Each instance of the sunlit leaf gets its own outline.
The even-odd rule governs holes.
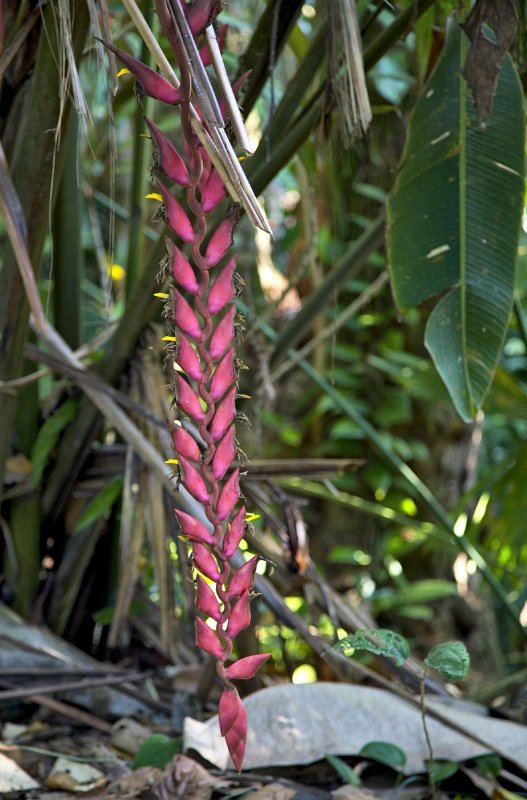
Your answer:
[[[467,650],[464,644],[459,641],[451,641],[436,645],[430,651],[424,661],[424,663],[438,671],[445,680],[450,681],[459,680],[467,675],[470,665],[470,658]]]
[[[410,653],[409,645],[405,638],[393,631],[385,629],[366,628],[358,631],[340,640],[333,648],[346,654],[350,651],[359,650],[366,651],[373,654],[389,658],[394,659],[397,665],[401,666],[408,657]]]
[[[373,601],[376,613],[384,612],[408,606],[434,602],[447,597],[456,596],[458,587],[453,582],[439,579],[426,579],[417,581],[397,590],[387,589],[380,589],[374,596]]]

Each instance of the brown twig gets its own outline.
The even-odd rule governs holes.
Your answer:
[[[0,690],[0,702],[13,699],[30,697],[36,694],[43,695],[79,690],[116,685],[120,688],[120,684],[127,682],[141,681],[145,679],[145,673],[135,673],[115,675],[109,675],[93,678],[84,678],[81,680],[60,682],[56,682],[29,687],[10,688],[5,690]],[[0,685],[6,685],[13,686],[13,682],[0,679]]]
[[[106,734],[110,733],[112,728],[111,724],[90,713],[81,710],[62,701],[57,700],[41,694],[31,694],[27,699],[56,713],[70,718],[78,723],[102,732]],[[3,680],[1,684],[12,686],[10,682]]]
[[[160,428],[166,429],[166,421],[158,417],[142,405],[123,393],[108,384],[94,373],[85,368],[81,369],[73,366],[64,360],[58,357],[43,351],[32,343],[27,343],[25,347],[25,354],[28,359],[35,362],[42,362],[48,364],[53,371],[75,380],[82,386],[91,386],[101,393],[107,395],[113,399],[122,407],[141,416]]]

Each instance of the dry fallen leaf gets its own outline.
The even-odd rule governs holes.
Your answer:
[[[205,768],[192,759],[182,754],[177,754],[164,770],[163,777],[156,791],[160,800],[210,800],[214,790],[228,785],[228,783],[209,774]]]
[[[139,768],[124,775],[122,775],[108,786],[108,793],[117,797],[131,797],[138,796],[146,790],[155,788],[161,779],[163,774],[162,770],[155,767],[139,767]]]
[[[102,772],[88,764],[71,760],[61,756],[56,760],[54,765],[45,782],[46,786],[51,789],[58,789],[82,793],[88,792],[105,784],[108,781]]]
[[[289,787],[287,787],[279,783],[272,783],[261,788],[250,794],[248,800],[291,800],[297,793],[296,789]]]
[[[480,123],[484,123],[490,115],[495,91],[502,62],[514,39],[518,22],[518,18],[513,0],[478,0],[467,19],[461,26],[472,42],[463,70],[463,74],[473,93],[477,108]],[[485,29],[485,25],[492,30],[496,41],[492,40]]]
[[[5,792],[20,792],[38,788],[39,784],[25,772],[11,759],[0,753],[0,797]]]
[[[112,745],[115,749],[132,756],[136,755],[142,743],[152,735],[153,731],[131,718],[126,717],[117,720],[112,727],[110,740]]]
[[[376,796],[367,790],[362,788],[354,787],[350,785],[345,785],[340,787],[332,793],[333,800],[377,800]]]

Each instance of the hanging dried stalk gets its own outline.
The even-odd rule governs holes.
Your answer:
[[[345,141],[349,142],[358,136],[362,136],[367,130],[372,119],[372,115],[364,70],[361,38],[356,11],[355,0],[334,0],[328,4],[330,24],[330,59],[328,79],[328,93],[331,97],[332,105],[338,109],[340,116],[342,133]]]

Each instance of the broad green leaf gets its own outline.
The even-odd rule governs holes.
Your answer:
[[[459,641],[450,641],[434,646],[430,651],[423,662],[440,673],[444,680],[451,681],[458,680],[466,676],[470,666],[470,658],[467,650],[464,644]]]
[[[443,761],[433,761],[430,766],[430,769],[434,779],[435,783],[438,783],[449,778],[457,773],[459,769],[459,764],[454,761],[447,760]]]
[[[402,769],[406,763],[406,755],[402,749],[395,745],[389,742],[379,741],[373,741],[366,744],[361,750],[359,755],[367,757],[392,768],[396,770]]]
[[[337,756],[327,754],[326,757],[327,762],[333,767],[341,779],[346,783],[352,786],[359,787],[362,785],[361,779],[345,761]]]
[[[117,475],[109,481],[106,485],[94,498],[87,506],[79,518],[75,526],[74,532],[77,533],[81,531],[97,520],[104,516],[108,510],[112,507],[119,495],[122,488],[123,478],[121,475]]]
[[[156,733],[147,738],[141,745],[136,755],[133,765],[134,769],[145,766],[156,767],[163,770],[177,753],[181,752],[182,746],[181,738],[171,738],[164,734]]]
[[[58,441],[61,431],[74,419],[78,406],[78,400],[75,398],[70,398],[63,403],[51,416],[46,419],[39,431],[32,448],[31,457],[31,484],[34,488],[40,481],[50,455]]]
[[[407,606],[433,602],[443,598],[457,595],[457,586],[453,582],[439,579],[426,579],[420,581],[416,581],[398,590],[384,589],[377,591],[372,599],[376,614]]]
[[[489,776],[498,777],[503,767],[503,765],[501,757],[494,753],[488,753],[474,758],[474,762],[479,771],[485,776]]]
[[[403,310],[443,293],[427,322],[425,343],[461,417],[470,420],[481,406],[491,384],[503,343],[512,303],[517,246],[523,207],[525,127],[521,86],[510,57],[506,57],[501,69],[492,112],[485,128],[479,126],[473,98],[461,74],[468,41],[457,24],[450,24],[443,52],[429,81],[414,108],[402,164],[388,206],[388,250],[392,283],[397,303]]]
[[[384,629],[366,628],[358,631],[340,640],[333,648],[345,653],[356,650],[362,650],[374,654],[394,659],[397,665],[401,666],[408,657],[410,652],[408,642],[400,635],[390,630]]]

